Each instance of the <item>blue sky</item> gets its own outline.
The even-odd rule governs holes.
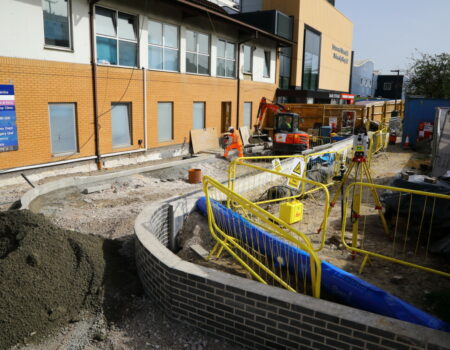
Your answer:
[[[406,69],[411,62],[409,58],[413,55],[416,49],[422,52],[432,54],[444,52],[450,53],[450,0],[336,0],[336,7],[354,23],[353,48],[355,52],[355,60],[371,58],[375,64],[375,68],[389,74],[390,69]]]

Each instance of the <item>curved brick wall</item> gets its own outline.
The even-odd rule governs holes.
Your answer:
[[[174,234],[181,226],[183,219],[193,209],[196,199],[202,194],[196,193],[190,196],[155,204],[145,208],[135,221],[136,245],[136,262],[140,278],[149,297],[156,300],[169,317],[180,319],[215,336],[237,343],[249,349],[365,349],[426,350],[450,349],[450,335],[445,333],[337,304],[294,293],[197,265],[182,260],[166,248]]]

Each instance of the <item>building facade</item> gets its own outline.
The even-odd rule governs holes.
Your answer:
[[[380,75],[382,74],[376,76],[375,97],[379,97],[389,99],[400,99],[404,98],[404,75]]]
[[[289,66],[289,71],[282,63],[280,67],[280,84],[277,96],[290,102],[327,103],[339,101],[340,93],[348,93],[350,88],[350,79],[352,67],[352,43],[353,23],[334,7],[334,1],[320,0],[297,0],[293,1],[277,0],[241,0],[241,12],[246,13],[254,13],[255,20],[261,17],[261,11],[278,10],[292,18],[292,39],[295,43],[291,49],[285,49],[282,55],[290,64],[286,63],[286,67]]]
[[[361,61],[355,61],[353,66],[352,75],[351,93],[356,96],[364,97],[368,97],[373,96],[372,90],[372,86],[374,70],[374,65],[373,61],[369,60],[363,60]]]
[[[274,98],[278,82],[278,52],[293,42],[231,18],[221,7],[201,0],[131,0],[125,1],[87,0],[3,0],[0,4],[0,30],[3,34],[0,49],[0,171],[5,172],[82,160],[96,160],[99,168],[106,157],[135,153],[145,153],[157,149],[175,147],[189,143],[190,130],[195,128],[214,127],[218,135],[232,125],[254,125],[260,97]]]

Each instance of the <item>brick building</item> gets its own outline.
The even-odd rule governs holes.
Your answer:
[[[0,173],[11,172],[25,169],[83,161],[94,162],[101,166],[106,158],[134,154],[145,155],[169,149],[164,155],[179,154],[181,147],[189,142],[189,130],[195,128],[214,127],[218,135],[231,125],[254,125],[260,97],[275,99],[280,77],[280,58],[284,51],[296,45],[294,41],[230,16],[224,8],[205,0],[2,0],[0,4],[0,31],[3,37],[0,50]],[[298,61],[291,63],[294,73]],[[295,83],[298,73],[293,78],[287,77]]]

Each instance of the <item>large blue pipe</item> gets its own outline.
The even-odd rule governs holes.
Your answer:
[[[450,325],[438,319],[394,296],[375,286],[325,261],[322,261],[322,271],[321,290],[337,299],[341,303],[371,312],[443,331],[450,332]],[[293,271],[302,279],[306,272],[306,278],[310,280],[309,254],[252,224],[237,213],[216,202],[211,200],[212,207],[216,224],[226,233],[253,246],[257,250],[292,270],[296,266],[298,271]],[[198,199],[197,207],[203,215],[207,216],[206,203],[205,197]]]

